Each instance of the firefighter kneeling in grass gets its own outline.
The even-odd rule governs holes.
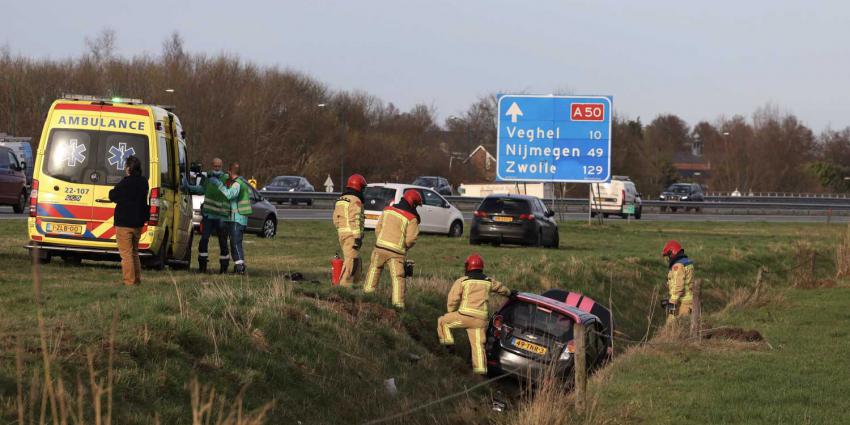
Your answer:
[[[420,218],[415,209],[423,203],[420,193],[414,189],[408,189],[404,193],[400,202],[390,207],[385,208],[375,228],[376,246],[372,253],[366,282],[364,286],[364,293],[370,293],[374,292],[382,274],[385,265],[389,266],[392,289],[392,302],[393,306],[400,309],[404,309],[405,281],[405,263],[407,251],[414,246],[418,236]]]
[[[471,254],[465,262],[465,276],[455,281],[448,295],[447,302],[448,313],[438,319],[438,334],[441,345],[452,347],[454,343],[451,329],[460,328],[466,328],[470,344],[473,370],[474,374],[486,374],[487,368],[484,345],[486,338],[485,332],[489,316],[488,305],[489,293],[495,293],[505,296],[514,296],[516,293],[497,281],[490,279],[483,273],[484,262],[481,256],[477,254]]]
[[[349,177],[342,195],[336,201],[332,219],[338,233],[338,237],[344,260],[339,283],[346,288],[359,281],[360,275],[360,262],[359,251],[362,245],[363,229],[363,190],[367,184],[365,178],[359,174],[354,174]]]
[[[668,300],[662,300],[662,303],[667,313],[667,323],[675,322],[678,317],[689,316],[691,313],[693,303],[692,292],[692,286],[694,274],[693,262],[685,255],[685,251],[677,241],[671,240],[666,243],[662,251],[662,255],[667,259],[668,265],[667,287],[669,295]]]

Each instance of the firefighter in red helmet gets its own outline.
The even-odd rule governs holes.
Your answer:
[[[396,204],[385,208],[375,228],[376,244],[371,256],[369,269],[364,287],[364,293],[374,292],[381,276],[384,266],[389,266],[392,289],[392,302],[393,306],[400,309],[404,309],[405,279],[411,273],[407,272],[405,265],[408,250],[414,246],[418,237],[420,218],[416,208],[422,204],[422,197],[417,189],[409,189],[404,192],[401,200]]]
[[[668,298],[662,302],[667,313],[667,323],[674,321],[676,318],[691,315],[693,299],[692,288],[694,276],[694,268],[693,263],[685,254],[683,247],[676,240],[670,240],[664,246],[662,250],[662,256],[667,260],[668,266],[667,284]]]
[[[467,259],[465,263],[465,275],[454,282],[447,297],[447,313],[438,319],[437,330],[440,343],[445,346],[450,347],[454,344],[452,329],[459,328],[466,329],[470,343],[473,372],[477,374],[486,374],[487,369],[484,345],[486,337],[485,332],[489,316],[488,303],[490,293],[496,293],[505,296],[515,295],[515,291],[511,291],[504,285],[484,275],[484,260],[479,254],[473,253]]]
[[[362,245],[364,219],[363,208],[363,191],[367,184],[365,178],[359,174],[353,174],[349,178],[342,194],[336,201],[332,217],[333,222],[338,234],[338,238],[344,261],[340,279],[340,285],[348,287],[359,281],[360,269],[360,262],[359,251]]]

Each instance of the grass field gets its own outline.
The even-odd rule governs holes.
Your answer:
[[[561,224],[562,250],[469,246],[467,240],[424,235],[409,256],[416,261],[416,275],[408,285],[408,309],[400,314],[389,308],[387,278],[377,296],[364,296],[358,291],[328,288],[329,261],[336,249],[334,232],[328,222],[282,222],[277,240],[245,237],[250,277],[198,275],[180,271],[144,272],[141,288],[120,288],[118,263],[88,263],[70,267],[57,260],[40,268],[43,289],[46,344],[51,355],[53,376],[60,376],[73,397],[82,392],[87,419],[93,417],[87,352],[100,380],[109,381],[109,352],[113,349],[114,423],[190,423],[194,420],[190,392],[193,380],[214,388],[231,403],[242,391],[246,411],[268,406],[267,423],[358,423],[404,411],[477,383],[469,372],[468,350],[451,357],[439,350],[433,325],[445,308],[445,295],[451,282],[462,273],[463,260],[473,249],[484,256],[489,274],[512,288],[534,291],[556,287],[581,291],[602,301],[613,300],[616,321],[625,338],[640,339],[646,332],[651,300],[660,292],[666,269],[658,253],[666,239],[678,238],[694,260],[705,289],[706,309],[717,312],[754,284],[757,268],[767,266],[766,285],[784,288],[791,274],[787,269],[808,262],[808,249],[818,251],[816,270],[822,278],[834,275],[834,250],[845,228],[839,226],[795,224],[630,223],[591,227],[577,223]],[[782,327],[780,318],[795,324],[794,308],[807,308],[806,299],[825,290],[805,291],[801,298],[786,296],[782,307],[732,308],[712,319],[720,323],[752,324],[764,332],[775,349],[724,350],[699,347],[688,352],[687,363],[706,366],[694,370],[678,367],[683,360],[664,351],[637,351],[614,364],[608,384],[598,393],[598,412],[625,422],[662,423],[670,418],[663,415],[669,393],[666,379],[694,391],[693,410],[674,410],[672,416],[699,422],[736,422],[735,418],[766,418],[762,423],[796,422],[796,418],[823,418],[817,414],[772,416],[767,406],[761,415],[742,416],[751,410],[747,401],[771,400],[755,387],[789,385],[807,369],[774,373],[804,362],[791,347],[799,348],[806,337],[797,333],[818,328],[818,319],[793,327]],[[6,221],[0,223],[0,412],[4,422],[16,422],[18,385],[22,384],[27,417],[41,415],[43,386],[39,383],[42,364],[32,284],[32,269],[25,251],[25,223]],[[510,416],[489,411],[490,389],[484,389],[420,412],[396,423],[488,423],[514,420]],[[720,360],[727,366],[744,363],[719,378],[709,371]],[[319,283],[293,283],[283,276],[296,271]],[[108,343],[115,305],[120,312],[113,345]],[[383,386],[393,377],[399,394],[390,396]],[[788,388],[788,399],[806,403],[801,392]],[[363,256],[368,259],[374,238],[367,234]],[[758,322],[760,311],[769,311],[773,322]],[[837,342],[842,336],[830,337],[827,332],[812,337]],[[22,378],[17,377],[16,357],[22,359]],[[829,387],[828,374],[813,390]],[[833,304],[848,297],[838,288]],[[846,320],[846,316],[824,316],[824,321]],[[670,379],[666,366],[682,374]],[[761,367],[760,360],[772,362],[777,368]],[[737,388],[730,392],[723,387],[731,382]],[[726,402],[740,404],[726,412]],[[750,377],[750,387],[737,381]],[[833,354],[819,370],[827,370]]]

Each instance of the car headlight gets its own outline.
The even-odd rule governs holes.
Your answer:
[[[666,199],[665,195],[661,194],[663,195],[660,195],[660,199],[662,200]]]
[[[687,196],[684,196],[680,199],[685,200],[686,200],[690,197]]]
[[[268,190],[268,186],[265,186],[260,190],[264,191]]]
[[[289,192],[294,192],[295,190],[295,188],[291,188],[290,190],[289,188]]]

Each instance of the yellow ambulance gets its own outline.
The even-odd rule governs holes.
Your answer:
[[[191,257],[192,241],[191,222],[193,214],[191,195],[181,189],[181,180],[188,175],[189,160],[184,131],[177,116],[163,107],[144,104],[141,100],[73,95],[67,95],[52,104],[47,116],[34,163],[32,189],[30,199],[28,225],[29,242],[26,247],[42,262],[49,262],[52,257],[61,257],[65,262],[78,263],[83,259],[119,260],[113,220],[115,205],[108,200],[108,191],[124,177],[124,163],[127,156],[134,155],[143,163],[143,175],[148,178],[150,218],[142,230],[139,248],[142,260],[147,266],[160,268],[170,262],[173,266],[188,266]]]

